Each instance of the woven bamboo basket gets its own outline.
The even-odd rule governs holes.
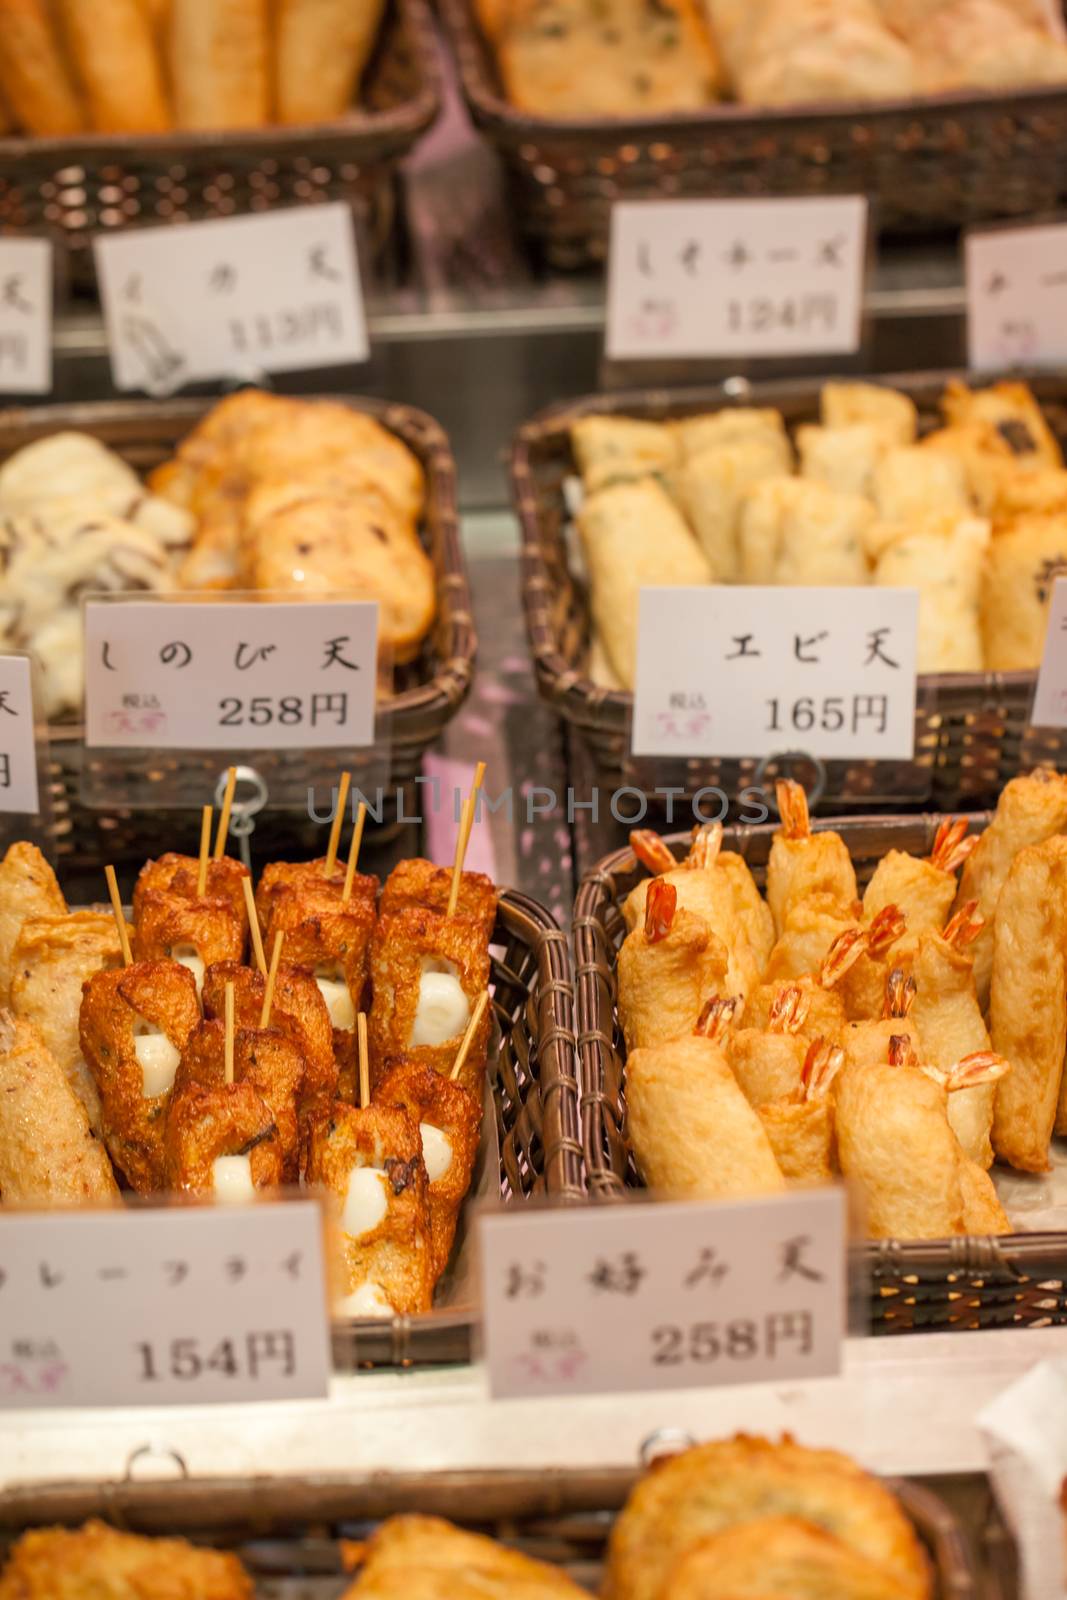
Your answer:
[[[1067,1324],[1067,1233],[907,1242],[894,1240],[873,1242],[857,1249],[857,1268],[870,1278],[870,1331],[879,1334]],[[576,997],[585,1177],[590,1194],[610,1199],[640,1184],[625,1139],[625,1048],[617,1018],[616,956],[626,932],[620,905],[645,872],[627,848],[604,858],[581,884],[575,907]],[[889,849],[928,855],[942,816],[843,819],[834,823],[849,848],[861,886]],[[775,827],[726,828],[723,847],[741,853],[762,888]],[[971,831],[982,831],[989,819],[988,814],[969,817]],[[666,841],[686,849],[690,837],[681,833]]]
[[[762,783],[763,766],[756,760],[634,758],[629,747],[633,697],[629,691],[608,689],[591,682],[587,669],[590,635],[588,596],[583,582],[574,574],[568,556],[565,481],[576,473],[569,435],[571,422],[587,414],[629,416],[659,421],[721,409],[738,402],[779,408],[789,428],[818,418],[819,384],[809,379],[667,391],[631,391],[588,397],[550,409],[521,428],[511,450],[511,488],[522,531],[524,617],[540,694],[587,744],[603,787],[633,786],[662,808],[656,787],[679,786],[690,796],[705,786],[738,796],[746,786]],[[826,763],[822,803],[837,812],[893,802],[955,810],[992,805],[1009,778],[1038,764],[1060,765],[1067,755],[1067,744],[1056,730],[1032,730],[1028,721],[1036,674],[1023,672],[925,675],[919,678],[913,762],[841,761]],[[935,425],[939,396],[952,373],[894,375],[888,382],[917,402],[923,429]],[[1067,381],[1062,376],[1034,375],[1028,378],[1058,439],[1067,444]]]

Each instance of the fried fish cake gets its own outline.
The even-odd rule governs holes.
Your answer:
[[[650,884],[644,925],[629,932],[618,954],[618,1012],[628,1050],[651,1046],[693,1032],[707,1001],[717,995],[731,995],[729,951],[702,917],[678,908],[675,887],[661,878]]]
[[[289,963],[311,970],[330,1012],[333,1027],[342,1033],[354,1030],[356,1013],[364,1009],[364,996],[369,977],[369,946],[376,923],[374,900],[368,896],[350,897],[346,903],[328,884],[321,887],[309,881],[292,887],[276,887],[269,899],[269,919],[263,930],[265,947],[272,948],[276,935],[284,933],[284,950]]]
[[[452,868],[439,867],[422,858],[412,857],[399,862],[384,883],[381,895],[380,914],[383,918],[407,906],[421,906],[442,913],[447,911],[452,881]],[[456,910],[460,915],[474,921],[480,927],[487,943],[491,938],[494,930],[499,893],[491,878],[479,872],[463,871]]]
[[[0,1004],[9,1002],[13,974],[12,953],[23,922],[32,917],[66,915],[67,906],[54,872],[36,845],[19,840],[9,847],[0,866]]]
[[[478,1150],[482,1118],[482,1105],[460,1083],[452,1081],[423,1064],[399,1062],[390,1067],[378,1085],[377,1098],[382,1106],[400,1105],[419,1126],[423,1158],[427,1170],[429,1214],[434,1277],[439,1278],[447,1265],[454,1239],[460,1208],[468,1191]]]
[[[174,1092],[167,1110],[164,1149],[164,1169],[167,1187],[177,1193],[207,1198],[225,1192],[220,1188],[218,1160],[248,1161],[248,1186],[253,1189],[275,1189],[283,1182],[283,1161],[280,1141],[271,1110],[249,1081],[235,1082],[207,1088],[193,1082]]]
[[[807,1449],[786,1436],[780,1443],[740,1434],[735,1438],[702,1445],[655,1464],[631,1493],[610,1535],[604,1600],[658,1600],[678,1560],[700,1540],[769,1517],[794,1516],[821,1527],[855,1552],[895,1576],[899,1600],[927,1600],[931,1593],[928,1564],[914,1530],[891,1493],[848,1458],[835,1452]]]
[[[4,1206],[50,1207],[119,1204],[118,1190],[105,1149],[93,1136],[84,1109],[35,1026],[0,1009],[0,1202]]]
[[[980,390],[972,390],[960,380],[949,380],[941,404],[948,426],[966,426],[973,423],[988,423],[994,428],[1016,457],[1035,456],[1045,468],[1061,468],[1064,464],[1061,450],[1031,390],[1025,383],[1005,381],[996,383]]]
[[[781,822],[773,837],[767,869],[766,896],[773,918],[776,932],[780,936],[792,911],[814,897],[825,897],[827,909],[836,909],[844,917],[851,917],[857,898],[856,876],[849,852],[840,834],[830,829],[813,830],[810,824],[806,794],[800,785],[790,780],[782,780],[776,786]]]
[[[195,900],[199,869],[199,858],[173,853],[167,853],[156,859],[147,861],[140,871],[133,891],[132,906],[135,925],[140,921],[146,891],[153,890],[172,893],[184,899]],[[210,860],[207,865],[205,897],[210,900],[225,900],[231,907],[235,918],[244,926],[247,922],[243,881],[251,876],[244,864],[228,856]]]
[[[380,918],[370,947],[373,996],[369,1027],[373,1084],[377,1083],[385,1058],[401,1056],[425,1063],[446,1074],[450,1072],[474,1007],[490,981],[490,961],[482,925],[459,914],[451,918],[422,906],[408,906]],[[462,1068],[461,1083],[479,1098],[486,1065],[491,1022],[490,1008],[486,1007]]]
[[[252,1583],[235,1555],[199,1549],[181,1539],[151,1539],[113,1529],[95,1520],[78,1529],[45,1528],[25,1532],[14,1546],[0,1581],[0,1600],[172,1600],[255,1600]]]
[[[245,948],[246,926],[235,914],[229,900],[222,898],[186,898],[173,892],[146,888],[141,895],[135,925],[133,952],[138,962],[171,958],[189,967],[200,989],[205,968],[218,962],[242,960]]]
[[[793,980],[787,985],[781,981],[767,981],[757,986],[748,997],[742,1020],[745,1029],[766,1030],[785,987],[795,987],[799,989],[804,1011],[804,1025],[801,1031],[809,1037],[835,1038],[846,1025],[847,1019],[842,1001],[834,988],[828,988],[809,972]]]
[[[265,940],[269,945],[269,930],[274,901],[277,896],[307,887],[319,893],[327,891],[340,900],[344,886],[347,866],[344,861],[336,861],[328,875],[326,857],[300,863],[277,861],[268,863],[262,871],[256,890],[255,902]],[[374,905],[378,896],[379,882],[377,876],[355,872],[349,898]]]
[[[792,1096],[800,1087],[808,1042],[806,1038],[798,1034],[770,1032],[763,1028],[743,1027],[728,1035],[725,1048],[730,1067],[749,1104],[756,1107]]]
[[[233,1081],[250,1083],[271,1113],[277,1131],[284,1182],[295,1183],[300,1175],[300,1136],[298,1109],[304,1076],[304,1059],[293,1039],[277,1028],[262,1029],[241,1027],[234,1030]],[[175,1079],[175,1095],[188,1085],[214,1089],[225,1086],[225,1023],[211,1018],[200,1023],[189,1036]]]
[[[902,1588],[896,1572],[858,1552],[817,1524],[792,1516],[769,1516],[724,1530],[698,1542],[682,1554],[663,1588],[660,1600],[901,1600]]]
[[[623,417],[588,416],[575,419],[570,428],[571,445],[586,491],[591,494],[618,482],[630,481],[652,475],[664,475],[678,463],[678,447],[674,434],[666,424]]]
[[[297,1109],[303,1126],[313,1110],[330,1106],[337,1091],[337,1071],[329,1013],[313,976],[302,968],[281,961],[278,968],[269,1025],[290,1039],[304,1060],[304,1076]],[[217,1019],[225,1018],[225,984],[234,983],[234,1015],[237,1028],[259,1029],[266,985],[261,973],[235,962],[222,962],[208,968],[204,978],[203,999],[205,1017]]]
[[[483,1536],[462,1530],[439,1518],[411,1515],[392,1517],[378,1528],[365,1547],[361,1574],[342,1600],[588,1600],[587,1591],[578,1587],[561,1571]]]

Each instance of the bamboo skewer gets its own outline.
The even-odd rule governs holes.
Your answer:
[[[258,971],[265,977],[267,974],[267,965],[258,915],[251,880],[247,877],[243,877],[242,882],[253,950]]]
[[[212,806],[208,805],[202,808],[202,819],[196,894],[198,899],[203,898],[206,890],[208,865],[211,839],[212,811]]]
[[[457,1054],[450,1076],[450,1081],[456,1081],[468,1055],[476,1033],[489,1001],[489,992],[485,989],[478,998]]]
[[[451,886],[446,915],[451,917],[456,914],[461,886],[463,865],[476,813],[478,796],[484,779],[485,762],[478,762],[471,790],[463,805],[455,853]]]
[[[228,770],[227,782],[224,794],[216,836],[214,851],[214,859],[219,860],[224,856],[237,775],[236,766],[231,765]]]
[[[272,1008],[274,991],[284,938],[284,930],[279,930],[275,936],[260,1018],[260,1029],[268,1028]]]
[[[225,984],[225,1037],[224,1060],[225,1083],[228,1085],[234,1083],[234,983],[230,981]]]
[[[360,1107],[366,1109],[370,1104],[369,1063],[369,1052],[366,1013],[360,1012],[357,1016],[357,1045],[358,1051]]]
[[[105,874],[122,954],[124,966],[129,966],[132,962],[132,958],[127,929],[127,925],[113,865],[109,864],[105,867]]]
[[[347,770],[341,773],[336,810],[332,821],[325,867],[325,874],[328,878],[332,873],[335,866],[351,780],[351,775]]]
[[[366,803],[361,801],[358,808],[356,821],[349,851],[342,897],[342,904],[347,904],[350,899],[359,855],[366,817]]]

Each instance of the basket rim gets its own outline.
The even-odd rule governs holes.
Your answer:
[[[614,874],[637,864],[632,850],[627,845],[607,854],[584,874],[575,901],[572,930],[575,952],[575,983],[583,1142],[589,1198],[618,1201],[629,1191],[605,1161],[604,1103],[605,1055],[614,1054],[614,998],[615,958],[606,967],[595,930],[601,927],[599,914],[614,890]],[[969,1270],[1031,1273],[1053,1265],[1062,1275],[1067,1268],[1067,1229],[993,1236],[962,1236],[941,1240],[868,1240],[852,1248],[873,1274],[886,1265],[896,1274],[932,1269],[940,1275]],[[813,831],[839,831],[847,840],[882,830],[925,830],[930,837],[945,816],[942,812],[812,819]],[[744,855],[751,840],[772,838],[778,823],[725,826],[722,844]],[[960,813],[972,831],[981,831],[992,821],[993,811]],[[665,844],[688,847],[692,833],[684,831],[663,835]]]
[[[275,122],[248,129],[190,130],[161,133],[90,133],[64,137],[11,134],[0,136],[0,174],[28,161],[38,162],[49,158],[61,166],[93,162],[131,160],[131,140],[136,140],[136,159],[141,166],[155,158],[171,161],[207,156],[223,162],[228,155],[295,156],[306,152],[323,154],[324,146],[338,154],[357,154],[360,144],[384,143],[379,155],[403,153],[434,123],[441,109],[442,79],[431,12],[427,0],[394,0],[417,77],[415,93],[397,105],[380,110],[356,107],[337,118],[318,123],[289,125]]]

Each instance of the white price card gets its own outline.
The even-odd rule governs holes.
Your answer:
[[[861,195],[829,198],[621,202],[612,208],[607,317],[606,355],[615,360],[682,358],[779,357],[856,353],[861,347],[869,206]]]
[[[222,1209],[178,1206],[169,1209],[51,1214],[5,1214],[0,1221],[0,1410],[11,1407],[145,1405],[316,1398],[327,1394],[331,1359],[320,1207],[310,1199]]]
[[[0,812],[36,815],[39,810],[38,770],[31,665],[27,656],[0,656]]]
[[[1030,722],[1040,728],[1067,728],[1067,577],[1050,574],[1052,589],[1043,655],[1038,674]]]
[[[337,203],[236,218],[97,236],[94,247],[116,388],[169,394],[191,381],[359,363],[368,360],[369,347],[350,207]]]
[[[708,585],[699,587],[653,587],[640,590],[637,663],[632,736],[633,755],[745,758],[801,751],[818,758],[911,759],[914,753],[918,595],[914,590],[866,587],[804,588]]]
[[[85,605],[86,697],[86,745],[104,748],[160,748],[195,750],[367,747],[374,743],[378,610],[376,602],[120,601],[88,600]]]
[[[50,241],[41,239],[0,238],[0,393],[49,393],[52,385],[53,250]]]
[[[499,1397],[698,1387],[830,1376],[839,1371],[847,1321],[846,1218],[844,1191],[828,1189],[731,1203],[663,1202],[487,1215],[481,1221],[485,1346],[491,1392]]]
[[[969,366],[976,371],[1001,370],[1017,366],[1059,366],[1067,362],[1067,223],[972,230],[965,237],[965,260]]]

